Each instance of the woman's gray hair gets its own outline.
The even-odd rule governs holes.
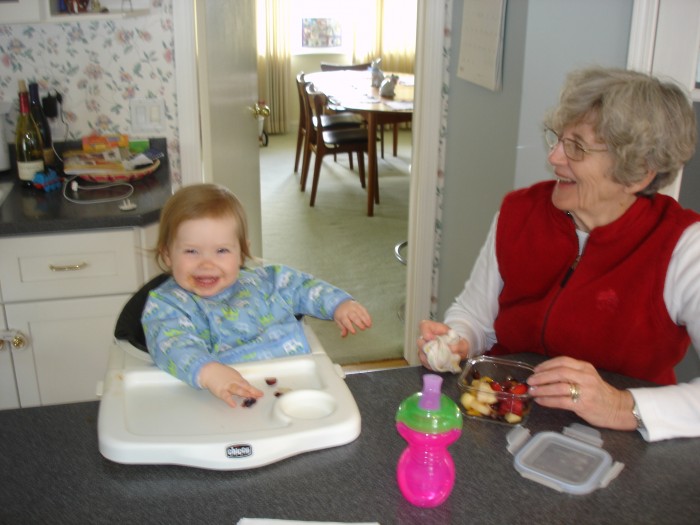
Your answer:
[[[546,125],[560,134],[568,127],[582,123],[590,124],[599,140],[606,144],[615,157],[612,179],[624,185],[630,185],[643,179],[650,170],[657,174],[650,184],[639,193],[643,195],[653,195],[661,188],[673,182],[679,169],[691,158],[695,150],[697,134],[694,109],[686,92],[673,81],[663,81],[650,75],[628,70],[596,67],[575,71],[568,75],[560,96],[559,104],[546,119]]]

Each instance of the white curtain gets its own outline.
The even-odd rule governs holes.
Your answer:
[[[386,71],[414,73],[417,18],[417,0],[357,0],[357,13],[367,13],[368,16],[357,19],[355,25],[353,59],[353,63],[368,62],[378,57],[382,59],[381,68]]]
[[[291,72],[290,36],[289,32],[290,22],[290,0],[257,0],[258,72],[258,88],[259,100],[264,101],[270,108],[270,114],[265,123],[266,132],[273,134],[288,132],[288,116],[289,108],[287,107],[289,80]]]

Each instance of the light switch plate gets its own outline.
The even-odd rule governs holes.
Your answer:
[[[132,133],[160,132],[165,130],[165,113],[164,102],[162,99],[150,98],[130,99],[131,129]]]

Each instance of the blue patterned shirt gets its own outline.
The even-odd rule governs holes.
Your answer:
[[[214,361],[227,364],[268,359],[310,353],[310,348],[297,315],[308,315],[322,319],[332,320],[337,305],[353,298],[346,292],[312,276],[285,266],[271,265],[252,269],[241,269],[238,280],[231,286],[213,297],[202,297],[182,289],[172,277],[151,292],[142,315],[142,320],[148,349],[157,366],[196,388],[200,388],[197,379],[201,366]]]

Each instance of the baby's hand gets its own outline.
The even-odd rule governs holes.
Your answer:
[[[359,303],[353,300],[347,300],[339,305],[336,309],[334,315],[334,319],[336,323],[341,329],[341,337],[345,337],[349,333],[356,334],[355,326],[361,330],[371,327],[372,323],[371,317],[367,310]]]
[[[221,363],[215,362],[204,365],[201,369],[198,378],[200,385],[204,388],[208,389],[211,393],[225,402],[232,407],[236,407],[236,403],[231,396],[236,395],[246,398],[258,398],[262,396],[263,392],[252,386],[234,369]]]

